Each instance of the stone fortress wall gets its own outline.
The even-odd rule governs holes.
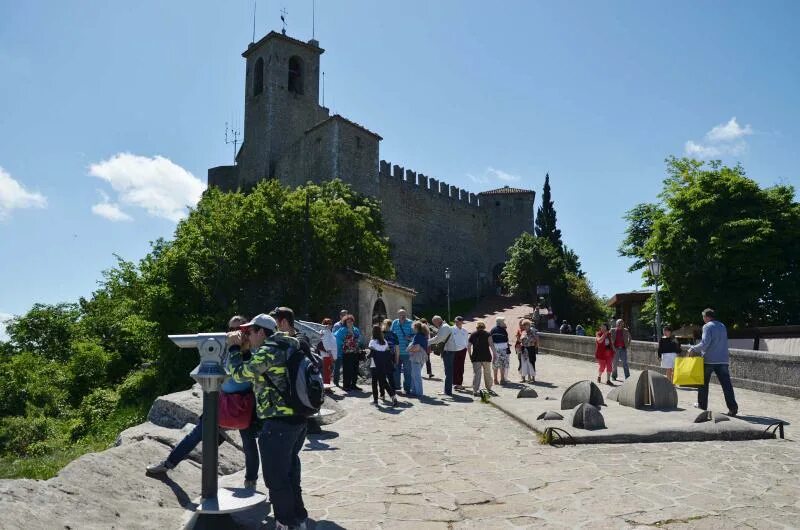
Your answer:
[[[226,190],[249,189],[262,179],[273,178],[292,186],[338,178],[352,186],[354,191],[379,199],[399,283],[418,290],[415,306],[445,306],[447,293],[446,268],[451,271],[450,292],[452,301],[493,292],[508,247],[521,232],[533,230],[533,212],[534,192],[506,187],[475,194],[417,172],[379,160],[380,136],[362,126],[319,105],[320,56],[324,51],[316,41],[303,42],[273,31],[244,52],[246,67],[244,142],[237,156],[237,165],[212,168],[208,170],[208,184]]]

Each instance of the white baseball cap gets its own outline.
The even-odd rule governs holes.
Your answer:
[[[249,322],[240,326],[240,329],[244,328],[248,328],[255,325],[261,328],[268,329],[273,332],[275,332],[277,328],[277,324],[274,318],[264,313],[262,313],[257,315]]]

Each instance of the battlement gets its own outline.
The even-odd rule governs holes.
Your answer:
[[[440,198],[450,200],[462,205],[470,207],[480,207],[480,198],[475,194],[425,175],[397,165],[392,165],[389,161],[380,160],[379,176],[381,180],[407,186],[410,189],[436,196]]]

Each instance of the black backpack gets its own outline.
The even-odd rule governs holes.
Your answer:
[[[287,405],[293,409],[296,414],[306,417],[313,416],[319,412],[324,401],[324,386],[321,369],[322,364],[321,357],[311,350],[310,343],[303,335],[296,337],[300,348],[294,349],[288,353],[286,362],[287,378],[287,389],[283,396]],[[265,377],[267,383],[277,389],[269,377]]]

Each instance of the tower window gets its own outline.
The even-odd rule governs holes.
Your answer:
[[[261,94],[263,90],[264,70],[264,63],[263,58],[258,58],[255,64],[253,74],[253,95],[255,96]]]
[[[356,147],[360,149],[362,146],[361,138],[360,136],[356,136]]]
[[[289,65],[288,80],[288,91],[297,94],[301,95],[304,93],[303,86],[303,66],[302,59],[297,56],[292,56],[289,60],[288,67]]]

